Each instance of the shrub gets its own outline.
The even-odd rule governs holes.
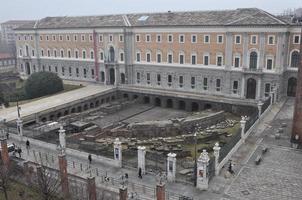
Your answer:
[[[25,92],[29,99],[30,98],[35,98],[39,97],[56,93],[63,90],[63,83],[62,79],[58,77],[55,73],[49,72],[36,72],[38,73],[33,73],[27,80],[25,84]]]

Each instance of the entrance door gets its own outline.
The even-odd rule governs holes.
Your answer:
[[[247,91],[246,98],[249,99],[255,99],[256,97],[256,80],[252,78],[249,78],[247,81]]]
[[[110,83],[112,86],[115,82],[115,70],[112,68],[111,67],[109,74],[110,72]]]
[[[26,74],[29,75],[31,74],[30,65],[27,61],[25,65],[26,67]]]
[[[296,95],[297,79],[293,77],[291,77],[288,81],[287,96],[293,97],[297,96]]]

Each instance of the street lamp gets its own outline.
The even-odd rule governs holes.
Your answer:
[[[194,151],[195,157],[194,155],[195,159],[194,168],[194,174],[193,172],[194,176],[194,186],[198,185],[197,184],[197,134],[195,130],[194,137]]]

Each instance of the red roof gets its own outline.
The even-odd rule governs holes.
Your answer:
[[[4,59],[13,58],[15,57],[11,54],[7,53],[0,53],[0,59]]]

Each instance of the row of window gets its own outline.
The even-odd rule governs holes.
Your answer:
[[[13,65],[15,64],[15,60],[3,60],[1,61],[0,59],[0,66]]]

